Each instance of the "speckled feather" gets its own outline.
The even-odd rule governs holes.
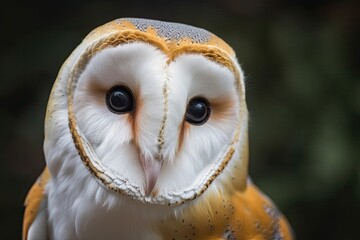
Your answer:
[[[176,23],[158,21],[156,20],[145,19],[131,18],[126,18],[123,20],[130,22],[136,26],[136,28],[143,32],[144,32],[150,27],[154,28],[159,36],[164,38],[170,41],[179,40],[187,38],[191,39],[195,43],[205,43],[209,41],[211,37],[211,33],[204,29],[195,27],[189,25]]]
[[[199,205],[195,205],[184,211],[182,215],[168,219],[164,219],[157,225],[162,239],[202,239],[241,240],[247,240],[251,239],[264,240],[271,240],[292,239],[292,234],[287,221],[270,200],[254,185],[249,181],[247,188],[244,192],[239,191],[231,195],[220,195],[209,196],[205,202]]]

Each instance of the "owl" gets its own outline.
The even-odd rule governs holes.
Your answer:
[[[183,24],[144,19],[121,18],[94,29],[72,53],[62,66],[50,94],[45,121],[44,152],[47,166],[27,195],[23,225],[23,239],[202,239],[209,240],[232,239],[292,239],[291,227],[269,198],[254,185],[248,176],[248,114],[245,97],[244,75],[232,48],[220,38],[203,29]]]

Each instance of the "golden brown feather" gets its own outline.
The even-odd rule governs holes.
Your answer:
[[[50,174],[48,169],[46,166],[45,168],[41,174],[28,193],[24,203],[25,209],[23,220],[23,227],[22,238],[23,240],[27,240],[29,228],[34,221],[37,215],[39,208],[44,196],[46,183],[48,182],[50,178]]]
[[[177,216],[172,216],[168,219],[164,219],[157,225],[159,235],[164,239],[198,239],[213,240],[218,239],[257,240],[280,239],[287,240],[292,238],[290,227],[285,217],[279,212],[271,201],[253,184],[250,181],[245,191],[236,193],[231,195],[221,195],[219,191],[216,194],[208,195],[205,200],[196,203]]]

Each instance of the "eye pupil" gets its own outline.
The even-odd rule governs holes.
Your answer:
[[[192,116],[195,119],[202,120],[206,114],[207,109],[205,105],[203,103],[199,102],[194,102],[196,103],[189,104],[188,110],[188,114]]]
[[[121,110],[125,108],[128,104],[129,100],[128,96],[123,92],[119,91],[116,91],[112,93],[110,97],[110,104],[112,107],[112,108]]]
[[[189,101],[187,108],[185,117],[186,121],[192,124],[196,125],[200,125],[205,123],[208,119],[210,115],[210,105],[208,101],[204,98],[198,97],[199,98],[194,98]]]
[[[108,109],[114,113],[121,114],[133,111],[134,106],[133,102],[134,102],[132,93],[129,89],[123,86],[117,86],[112,88],[108,91],[108,92],[106,96],[106,102]]]

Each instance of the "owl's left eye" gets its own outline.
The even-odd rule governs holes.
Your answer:
[[[122,114],[127,113],[133,111],[134,107],[134,100],[133,95],[130,89],[124,86],[115,86],[108,91],[106,95],[106,103],[109,110],[114,113],[118,114]]]

